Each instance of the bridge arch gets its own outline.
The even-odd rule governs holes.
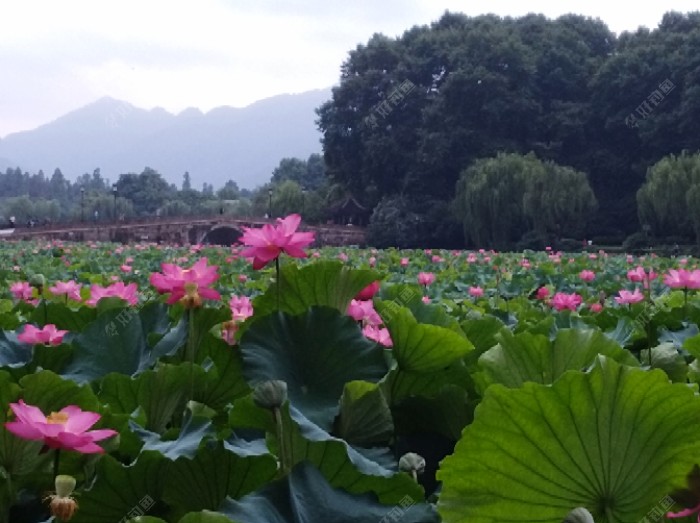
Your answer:
[[[202,232],[194,243],[228,246],[232,245],[237,242],[242,234],[242,232],[239,228],[229,225],[223,224],[214,226],[210,229]]]

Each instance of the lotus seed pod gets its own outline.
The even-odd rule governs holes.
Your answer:
[[[426,465],[425,459],[421,456],[415,453],[410,452],[405,454],[400,458],[399,463],[399,470],[406,472],[415,472],[419,474],[423,473]]]
[[[69,497],[75,488],[76,484],[76,480],[73,476],[67,475],[57,475],[55,479],[55,488],[57,496],[62,497]]]
[[[582,507],[577,507],[570,512],[564,519],[561,523],[595,523],[595,522],[591,514],[586,508]]]
[[[257,406],[264,408],[271,409],[280,408],[287,399],[287,386],[286,382],[279,380],[270,380],[256,384],[253,394],[253,400]]]

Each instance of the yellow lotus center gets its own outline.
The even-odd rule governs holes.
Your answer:
[[[187,296],[192,297],[196,296],[198,293],[198,286],[196,283],[192,282],[188,282],[184,284],[184,289],[187,295]]]
[[[61,412],[51,412],[51,414],[46,417],[47,423],[52,424],[64,424],[68,421],[69,417],[67,413]]]

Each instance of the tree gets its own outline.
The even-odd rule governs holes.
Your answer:
[[[277,167],[272,171],[272,184],[279,184],[287,180],[294,181],[306,190],[315,190],[320,188],[326,180],[325,169],[325,164],[322,156],[318,154],[311,154],[307,160],[303,160],[296,158],[283,158]]]
[[[153,214],[171,197],[169,184],[165,181],[159,173],[147,166],[142,173],[138,174],[130,173],[120,175],[119,179],[116,184],[118,195],[131,201],[133,205],[135,212],[140,215],[145,214]]]
[[[191,190],[191,181],[189,172],[185,172],[183,176],[182,190],[185,191]]]
[[[683,152],[680,156],[670,155],[663,158],[649,169],[644,185],[637,191],[637,202],[640,222],[656,236],[679,236],[692,237],[694,233],[700,242],[700,213],[697,205],[700,201],[700,152],[692,155]]]
[[[529,231],[553,238],[558,238],[562,235],[575,236],[582,233],[584,225],[596,207],[596,201],[585,174],[550,162],[542,162],[531,153],[526,156],[502,153],[493,158],[477,160],[472,166],[464,170],[457,185],[454,209],[461,218],[467,244],[503,249],[510,248]]]
[[[218,190],[216,194],[219,199],[226,200],[237,200],[240,196],[240,191],[236,182],[229,179],[222,188]]]

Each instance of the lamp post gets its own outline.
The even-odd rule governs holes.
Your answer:
[[[112,192],[114,197],[114,212],[113,214],[115,223],[117,220],[117,191],[117,185],[113,184],[112,188]]]
[[[81,194],[81,223],[84,223],[84,206],[85,188],[83,187],[82,186],[80,190]]]
[[[268,216],[271,220],[272,218],[272,198],[273,190],[270,188],[268,191],[269,201],[268,212]]]

